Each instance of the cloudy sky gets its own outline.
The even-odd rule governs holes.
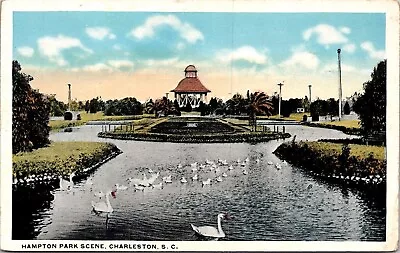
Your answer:
[[[343,95],[348,96],[362,89],[363,82],[367,81],[374,66],[385,57],[385,14],[357,13],[222,13],[112,12],[13,12],[13,58],[21,63],[24,72],[34,76],[32,86],[44,93],[53,94],[60,100],[67,101],[67,84],[72,83],[72,97],[82,101],[100,95],[104,100],[132,96],[144,101],[148,98],[157,98],[174,88],[184,75],[183,69],[191,63],[197,67],[200,80],[212,93],[208,95],[227,99],[237,92],[244,94],[248,89],[252,91],[262,90],[269,94],[278,91],[277,83],[284,81],[282,89],[283,98],[308,96],[308,85],[312,83],[312,98],[338,97],[337,49],[341,47]]]

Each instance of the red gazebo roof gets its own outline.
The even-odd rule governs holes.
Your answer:
[[[171,92],[186,93],[206,93],[211,92],[210,90],[205,87],[197,77],[186,77],[180,81],[175,89],[171,90]]]

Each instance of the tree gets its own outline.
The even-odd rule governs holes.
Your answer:
[[[90,108],[90,104],[88,100],[87,100],[85,104],[85,109],[86,113],[89,113]]]
[[[256,116],[259,115],[265,115],[272,116],[273,106],[268,96],[263,92],[255,92],[254,94],[250,94],[250,99],[249,103],[247,107],[249,118],[251,124],[254,128],[255,131],[256,129]]]
[[[21,67],[18,61],[12,61],[12,76],[13,90],[12,94],[13,98],[12,103],[12,149],[13,153],[30,151],[34,148],[42,147],[50,143],[48,138],[50,129],[48,125],[50,112],[50,103],[47,97],[37,91],[32,89],[29,82],[33,80],[33,77],[22,72],[21,71]]]
[[[92,98],[89,103],[89,112],[92,113],[96,113],[98,110],[98,99],[96,98]]]
[[[343,111],[343,112],[345,115],[349,115],[350,113],[350,106],[347,100],[344,106]]]
[[[359,115],[361,127],[361,130],[364,135],[376,135],[382,133],[386,134],[386,64],[387,60],[385,60],[378,63],[371,74],[371,80],[364,83],[363,88],[363,94],[359,96],[353,105],[353,110]]]

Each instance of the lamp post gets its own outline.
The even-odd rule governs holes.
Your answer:
[[[308,85],[309,89],[309,101],[310,105],[312,101],[311,98],[311,91],[312,85],[310,84]]]
[[[71,111],[71,84],[68,84],[69,91],[68,92],[68,110]]]
[[[279,87],[279,119],[281,116],[281,87],[285,84],[282,83],[277,84]]]
[[[342,114],[342,92],[341,75],[341,57],[340,59],[341,48],[337,49],[338,57],[338,67],[339,83],[339,120],[341,120]]]

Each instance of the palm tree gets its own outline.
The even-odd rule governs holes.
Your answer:
[[[247,108],[248,110],[249,117],[250,123],[253,127],[254,131],[256,131],[256,125],[257,115],[264,115],[271,116],[273,111],[273,106],[268,95],[267,95],[263,92],[256,92],[250,95],[249,95]]]

